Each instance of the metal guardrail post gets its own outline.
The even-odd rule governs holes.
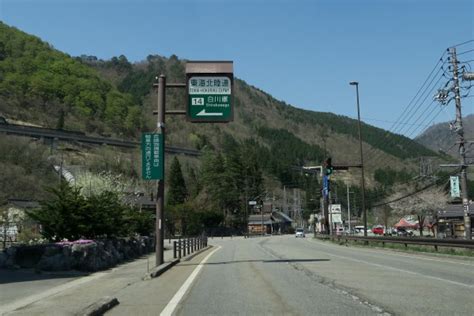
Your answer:
[[[191,239],[187,238],[187,253],[189,256],[190,252],[190,240]]]
[[[173,243],[173,258],[176,259],[177,257],[177,243],[175,240]]]
[[[181,238],[178,239],[179,249],[179,258],[183,257],[182,256],[182,242]]]

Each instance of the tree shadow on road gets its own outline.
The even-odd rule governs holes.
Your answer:
[[[0,269],[0,285],[3,284],[23,282],[40,281],[44,280],[65,278],[68,279],[85,276],[91,273],[76,271],[71,271],[49,272],[38,272],[33,269],[10,270],[4,269]]]
[[[256,262],[263,263],[295,263],[316,262],[326,262],[331,260],[329,259],[271,259],[267,260],[261,259],[250,259],[246,260],[239,260],[229,261],[211,262],[207,262],[202,265],[221,265],[226,264],[247,263],[252,263]],[[181,263],[182,266],[198,265],[200,263]]]

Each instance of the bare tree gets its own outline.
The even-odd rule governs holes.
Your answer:
[[[435,213],[446,205],[448,198],[447,194],[444,192],[443,188],[437,187],[431,187],[416,194],[406,197],[394,202],[388,203],[396,215],[401,216],[411,215],[416,216],[419,226],[420,236],[423,236],[423,228],[425,220],[428,216],[434,217]],[[408,192],[397,192],[388,198],[388,200],[394,200],[406,196]]]
[[[392,208],[388,205],[384,205],[377,208],[375,213],[379,222],[382,221],[385,228],[388,228],[390,224],[389,225],[390,220],[392,217]]]

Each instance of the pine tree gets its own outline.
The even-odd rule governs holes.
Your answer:
[[[169,188],[167,200],[167,205],[176,205],[181,204],[185,202],[188,196],[188,194],[184,178],[182,172],[180,162],[175,156],[171,165],[169,179]]]

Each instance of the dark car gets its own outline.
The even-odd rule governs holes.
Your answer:
[[[397,236],[403,237],[412,236],[413,234],[413,232],[411,231],[407,231],[405,228],[401,227],[397,229]]]

